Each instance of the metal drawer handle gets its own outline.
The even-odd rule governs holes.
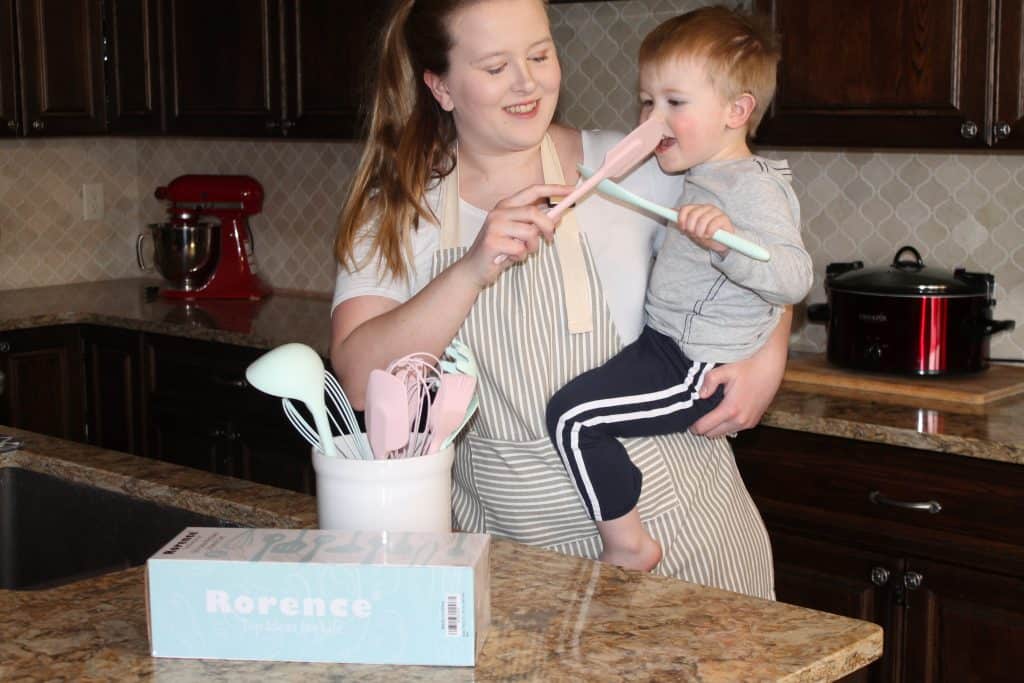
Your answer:
[[[885,496],[878,490],[874,490],[869,493],[869,500],[872,504],[883,505],[908,509],[926,511],[932,514],[939,513],[942,509],[941,504],[937,501],[933,500],[920,502],[902,501],[889,498]]]

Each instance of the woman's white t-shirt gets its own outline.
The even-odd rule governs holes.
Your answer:
[[[638,337],[643,325],[645,292],[653,256],[663,238],[661,220],[593,191],[575,206],[574,210],[581,232],[586,235],[613,321],[623,344],[630,343]],[[358,271],[350,272],[342,267],[338,268],[332,309],[345,300],[366,295],[387,297],[401,303],[407,301],[430,281],[433,255],[439,246],[440,231],[437,226],[423,222],[411,232],[413,259],[408,280],[389,277],[375,258],[371,259]],[[663,174],[652,158],[627,176],[617,180],[623,187],[640,196],[663,205],[669,205],[678,196],[681,179]],[[620,133],[609,131],[582,131],[583,164],[595,171],[603,162],[606,152],[624,136]],[[460,199],[459,238],[462,246],[471,246],[484,222],[487,212]],[[439,188],[434,188],[426,194],[427,203],[438,213]],[[355,257],[361,263],[369,246],[368,241],[357,242]]]

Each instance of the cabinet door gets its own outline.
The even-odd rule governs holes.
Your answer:
[[[992,134],[995,145],[1002,148],[1024,149],[1024,0],[1003,0],[1000,4],[1000,13],[997,24],[997,44],[995,114]]]
[[[1020,681],[1024,668],[1024,582],[999,575],[973,571],[940,563],[910,560],[907,568],[920,583],[919,588],[908,592],[906,660],[906,680],[921,683],[980,681],[991,683]]]
[[[162,130],[162,89],[159,74],[159,13],[157,0],[107,0],[106,4],[108,101],[108,123],[110,132],[139,134],[158,133]]]
[[[84,427],[81,350],[76,327],[53,327],[0,333],[0,373],[4,375],[3,390],[0,394],[0,423],[27,430],[80,442],[84,437]]]
[[[280,402],[276,402],[276,411],[262,416],[255,414],[237,425],[238,443],[240,450],[239,465],[233,475],[247,480],[310,494],[315,493],[315,473],[312,463],[310,447],[287,422],[281,413]]]
[[[86,399],[86,414],[88,429],[88,442],[101,447],[139,455],[145,455],[144,443],[141,392],[141,338],[140,333],[112,328],[86,326],[81,329],[85,367]]]
[[[14,12],[14,0],[0,0],[0,137],[18,135],[18,121],[16,95],[16,84]]]
[[[223,473],[233,459],[233,432],[229,424],[215,416],[209,416],[199,409],[155,403],[149,406],[149,423],[147,429],[147,452],[150,457],[183,466],[210,472]]]
[[[892,590],[892,583],[902,574],[902,561],[889,556],[858,550],[828,542],[803,538],[773,528],[769,524],[775,567],[776,596],[779,601],[876,623],[882,626],[885,632],[885,650],[883,658],[843,679],[850,682],[879,683],[898,680],[900,661],[898,656],[903,628],[903,609],[893,609],[897,596]]]
[[[360,129],[359,111],[366,98],[376,70],[375,49],[384,12],[389,5],[378,0],[350,0],[343,2],[328,0],[286,0],[286,51],[288,67],[286,74],[288,103],[286,119],[281,123],[286,134],[307,137],[356,138]]]
[[[106,128],[102,34],[102,0],[18,0],[17,7],[23,123],[27,135],[66,135],[103,132]]]
[[[156,335],[145,335],[144,342],[148,367],[146,375],[146,401],[152,412],[149,429],[155,432],[149,440],[153,456],[190,466],[286,488],[311,492],[310,448],[288,423],[283,413],[280,399],[266,395],[249,385],[245,379],[245,367],[263,354],[263,350]]]
[[[818,0],[757,0],[758,8],[770,14],[775,29],[782,37],[782,54],[775,100],[758,133],[758,143],[773,144],[944,147],[948,148],[985,146],[987,140],[989,61],[992,45],[988,32],[990,0],[860,0],[856,2],[822,2]]]
[[[168,89],[168,132],[182,134],[252,136],[278,135],[282,113],[280,33],[280,16],[276,0],[165,0],[166,51],[165,79]]]

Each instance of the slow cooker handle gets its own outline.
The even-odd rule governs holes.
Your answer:
[[[895,255],[892,266],[900,269],[907,268],[921,269],[925,267],[919,252],[913,247],[908,245],[900,248]],[[904,261],[900,259],[901,255],[909,251],[914,257],[914,262]]]
[[[806,310],[807,319],[811,322],[816,323],[828,323],[831,315],[830,310],[830,305],[827,303],[810,304]]]
[[[988,336],[1002,331],[1013,330],[1015,327],[1015,321],[1011,320],[984,320],[981,331],[983,336]]]

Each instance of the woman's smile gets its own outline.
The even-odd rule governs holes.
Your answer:
[[[531,101],[508,106],[503,108],[505,111],[517,117],[524,118],[531,118],[536,115],[538,110],[539,100],[536,99]]]

